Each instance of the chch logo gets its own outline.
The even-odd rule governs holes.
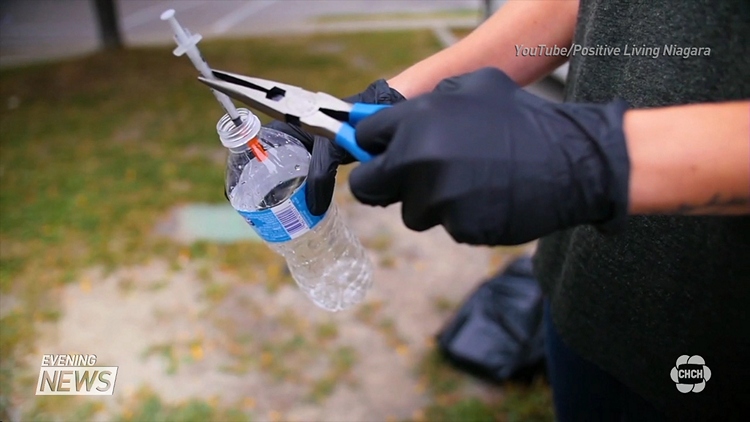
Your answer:
[[[677,359],[675,367],[673,367],[670,374],[672,379],[676,384],[678,391],[685,393],[692,392],[697,393],[704,390],[707,382],[711,377],[711,372],[708,366],[705,365],[705,360],[699,355],[690,356],[686,355],[682,355]]]

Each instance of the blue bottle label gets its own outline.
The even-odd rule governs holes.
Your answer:
[[[318,224],[326,214],[318,216],[311,214],[306,205],[305,189],[306,181],[297,190],[292,196],[278,205],[271,208],[257,211],[238,211],[262,239],[268,242],[275,243],[288,241],[304,235]]]

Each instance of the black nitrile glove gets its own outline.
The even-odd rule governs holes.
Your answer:
[[[306,202],[311,213],[315,215],[322,215],[328,208],[331,201],[335,184],[335,176],[339,165],[353,162],[354,158],[346,151],[327,138],[310,134],[295,126],[279,121],[274,121],[265,126],[278,130],[296,138],[301,141],[312,155],[307,177],[306,194]],[[344,99],[348,102],[357,102],[375,104],[394,104],[405,99],[400,93],[389,87],[385,79],[380,79],[369,85],[365,91]]]
[[[524,91],[500,70],[488,68],[442,81],[435,91],[381,111],[359,123],[356,132],[357,142],[366,151],[380,155],[354,169],[349,180],[353,195],[364,204],[384,206],[401,201],[404,225],[420,232],[441,223],[457,242],[488,245],[510,245],[523,243],[565,228],[587,223],[608,223],[605,228],[617,228],[623,224],[627,214],[629,175],[629,162],[622,125],[626,104],[620,100],[606,105],[554,104]]]

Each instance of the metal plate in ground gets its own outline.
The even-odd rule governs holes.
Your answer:
[[[230,243],[244,241],[261,241],[255,232],[229,204],[188,204],[175,210],[171,218],[169,231],[171,236],[187,242],[200,241],[211,241],[221,243]]]

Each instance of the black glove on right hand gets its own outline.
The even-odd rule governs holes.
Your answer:
[[[420,232],[441,223],[458,242],[489,245],[524,243],[559,230],[586,223],[624,223],[628,208],[629,162],[622,125],[627,105],[621,100],[604,105],[586,104],[555,104],[524,91],[500,70],[488,68],[440,82],[435,91],[383,110],[361,121],[356,128],[358,146],[378,156],[352,170],[349,185],[355,197],[363,203],[383,206],[402,201],[402,216],[406,226]]]
[[[327,138],[310,134],[295,126],[279,121],[274,121],[265,126],[273,129],[278,130],[296,138],[301,141],[312,155],[307,177],[306,194],[307,205],[312,214],[321,215],[329,208],[332,198],[338,165],[352,163],[355,159],[346,151]],[[352,103],[356,102],[374,104],[394,104],[406,99],[400,93],[389,87],[385,79],[379,79],[368,86],[366,90],[353,96],[343,99]]]

